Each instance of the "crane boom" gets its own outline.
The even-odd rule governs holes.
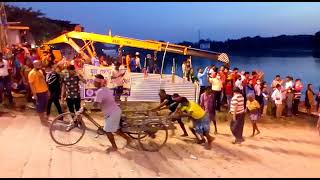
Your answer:
[[[71,39],[79,39],[85,41],[98,42],[108,44],[118,45],[121,47],[125,46],[130,47],[145,49],[155,51],[165,51],[179,54],[184,55],[201,57],[220,61],[229,64],[229,59],[226,53],[220,53],[193,48],[188,47],[180,45],[172,44],[168,44],[163,42],[148,40],[140,40],[126,37],[106,35],[84,32],[71,31],[60,36],[43,44],[46,45],[50,45],[62,43],[66,43],[72,46],[77,52],[82,54],[86,57],[90,57],[81,50],[85,48],[81,48]],[[92,56],[91,52],[89,56]]]

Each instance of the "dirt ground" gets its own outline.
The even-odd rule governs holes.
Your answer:
[[[261,132],[258,136],[251,138],[251,122],[247,119],[244,131],[245,141],[242,145],[232,145],[233,139],[226,116],[222,113],[217,115],[219,135],[210,134],[216,138],[211,150],[207,150],[201,145],[195,144],[193,136],[188,130],[190,137],[180,137],[181,132],[178,126],[176,135],[169,138],[166,145],[158,152],[146,152],[135,149],[124,148],[125,141],[116,135],[116,141],[120,149],[117,153],[106,154],[105,149],[111,145],[105,136],[98,136],[94,131],[87,131],[84,137],[78,144],[68,147],[63,147],[54,143],[50,137],[48,128],[41,126],[39,120],[33,110],[20,111],[10,112],[16,116],[14,117],[7,113],[2,113],[0,117],[0,141],[2,145],[0,149],[0,177],[319,177],[320,161],[320,137],[315,128],[316,118],[302,115],[297,118],[274,119],[270,118],[264,119],[258,124]],[[128,103],[126,109],[141,109],[150,108],[153,104],[139,103]],[[96,120],[102,124],[102,116],[96,115]]]

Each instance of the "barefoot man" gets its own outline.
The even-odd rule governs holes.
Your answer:
[[[115,151],[117,151],[117,146],[115,142],[113,133],[116,133],[127,140],[127,144],[129,145],[131,141],[129,137],[123,133],[120,129],[121,110],[118,106],[113,96],[113,92],[106,87],[105,88],[106,82],[106,81],[102,75],[98,73],[95,77],[94,84],[97,89],[96,93],[96,97],[94,106],[96,106],[99,104],[101,109],[104,114],[105,119],[104,126],[104,130],[109,140],[112,145],[113,146],[107,149],[107,153]]]
[[[177,112],[181,117],[187,117],[191,119],[192,121],[193,126],[196,132],[196,133],[200,135],[202,140],[203,140],[205,136],[207,139],[208,146],[206,147],[211,150],[212,144],[211,146],[213,139],[214,141],[214,137],[210,136],[210,122],[208,114],[201,108],[201,106],[196,103],[192,101],[189,101],[187,98],[183,97],[180,100],[180,104],[175,112],[172,116],[175,117]]]

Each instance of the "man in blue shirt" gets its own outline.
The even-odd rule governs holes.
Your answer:
[[[205,88],[209,86],[208,79],[207,74],[208,76],[208,68],[207,66],[203,72],[202,68],[198,68],[198,74],[197,76],[199,81],[200,91],[200,95],[204,92]]]

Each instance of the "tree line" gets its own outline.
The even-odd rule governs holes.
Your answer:
[[[189,46],[196,48],[200,48],[200,44],[205,43],[210,43],[210,51],[225,52],[229,54],[242,55],[248,54],[254,55],[258,54],[263,55],[270,54],[271,52],[276,53],[282,53],[280,52],[289,53],[293,53],[294,55],[301,54],[312,53],[316,57],[320,58],[320,31],[312,35],[282,35],[274,37],[262,37],[258,36],[252,37],[244,37],[240,39],[221,41],[216,41],[208,39],[202,39],[198,42],[190,42],[186,41],[179,43],[180,45]]]

